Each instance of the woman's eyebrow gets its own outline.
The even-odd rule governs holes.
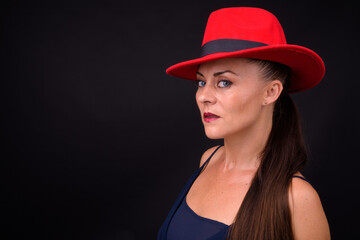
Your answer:
[[[238,75],[230,70],[223,70],[225,71],[216,72],[212,75],[215,77],[225,73],[231,73],[237,76],[238,76]],[[203,77],[205,76],[201,73],[199,72],[198,72],[195,73]]]
[[[195,73],[203,77],[205,76],[201,73],[199,72],[198,72]]]
[[[225,70],[223,71],[217,72],[212,75],[215,77],[224,73],[231,73],[237,76],[239,76],[237,74],[229,70]]]

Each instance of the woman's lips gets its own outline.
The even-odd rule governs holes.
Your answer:
[[[217,120],[219,117],[220,119],[220,117],[214,114],[209,112],[205,112],[204,115],[204,121],[207,122],[211,122]]]

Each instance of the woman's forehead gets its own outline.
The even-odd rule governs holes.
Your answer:
[[[199,65],[198,72],[203,75],[214,74],[212,73],[226,71],[231,71],[235,73],[248,72],[250,71],[254,73],[258,71],[258,68],[255,67],[255,64],[249,62],[249,59],[245,58],[222,58],[224,59],[219,59],[203,63]]]

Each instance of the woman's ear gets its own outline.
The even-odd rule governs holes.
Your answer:
[[[264,94],[263,105],[268,105],[276,101],[280,95],[283,89],[283,85],[282,85],[281,81],[277,80],[272,80],[274,81],[269,82],[264,89]]]

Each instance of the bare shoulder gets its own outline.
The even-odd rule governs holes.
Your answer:
[[[200,161],[200,168],[210,156],[220,145],[218,145],[213,147],[212,147],[206,150],[203,154]]]
[[[302,179],[297,178],[293,178],[292,183],[289,190],[289,202],[290,208],[292,215],[292,219],[294,235],[296,240],[305,240],[309,239],[316,240],[326,240],[330,239],[330,232],[328,222],[322,206],[320,198],[318,194],[314,188],[307,182]]]

